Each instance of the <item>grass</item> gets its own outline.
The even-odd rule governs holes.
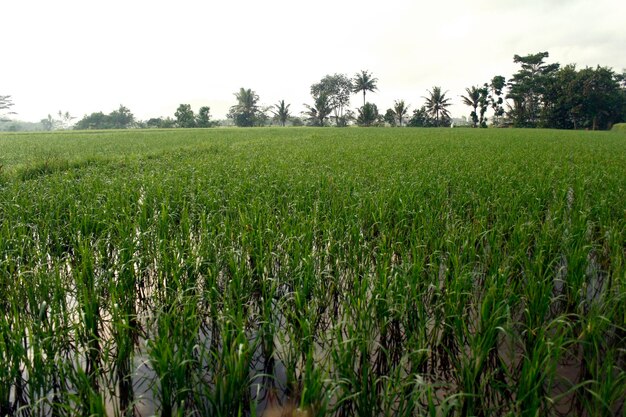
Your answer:
[[[147,408],[164,415],[257,415],[283,404],[312,415],[433,415],[623,415],[626,368],[626,149],[623,136],[610,133],[531,130],[416,129],[298,129],[292,128],[2,134],[0,143],[0,415],[133,415]]]

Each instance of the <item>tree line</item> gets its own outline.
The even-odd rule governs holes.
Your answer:
[[[461,100],[469,109],[468,125],[475,128],[488,126],[515,127],[535,127],[569,129],[607,129],[616,123],[626,121],[626,73],[619,74],[606,67],[577,69],[575,65],[561,66],[557,63],[548,64],[544,60],[549,57],[548,51],[524,56],[515,55],[513,59],[521,67],[508,81],[503,75],[497,75],[487,82],[466,88]],[[231,107],[227,117],[238,127],[264,126],[273,121],[282,125],[336,126],[341,127],[353,124],[366,127],[388,125],[392,126],[433,127],[451,126],[452,120],[449,110],[453,100],[439,85],[428,89],[422,105],[409,114],[410,107],[403,99],[395,100],[392,108],[381,114],[375,104],[367,101],[366,93],[378,91],[378,79],[365,69],[351,77],[345,74],[329,74],[310,86],[311,103],[304,103],[305,109],[299,117],[291,114],[288,104],[283,100],[270,107],[259,106],[259,96],[254,90],[242,88],[234,94],[238,103]],[[349,108],[351,95],[363,93],[363,105],[354,111]]]
[[[620,74],[607,67],[578,69],[574,64],[563,66],[557,63],[547,63],[548,51],[522,56],[514,55],[513,61],[521,66],[509,79],[499,74],[486,82],[468,87],[460,98],[462,104],[469,106],[465,125],[475,128],[491,126],[534,127],[569,129],[609,129],[613,124],[626,121],[626,72]],[[383,126],[436,127],[451,126],[453,122],[449,110],[453,99],[439,85],[427,90],[421,105],[409,113],[410,107],[403,99],[394,100],[394,106],[381,113],[375,104],[367,101],[367,94],[378,91],[378,79],[368,71],[362,70],[351,77],[345,74],[329,74],[310,86],[311,102],[303,104],[305,110],[298,115],[291,114],[290,105],[283,100],[271,106],[261,106],[259,96],[254,90],[243,88],[234,93],[236,103],[230,107],[227,118],[230,124],[242,127],[281,125],[335,126],[342,127],[354,124],[361,126]],[[180,104],[173,117],[155,118],[139,122],[129,109],[123,106],[108,114],[98,112],[86,115],[74,125],[74,129],[175,128],[205,128],[217,126],[218,122],[211,119],[210,108],[204,105],[195,113],[189,104]],[[68,112],[59,111],[58,118],[49,117],[40,121],[43,130],[69,129],[74,118]],[[7,111],[14,105],[10,96],[0,96],[0,121]],[[354,110],[349,107],[352,94],[363,94],[363,104]]]

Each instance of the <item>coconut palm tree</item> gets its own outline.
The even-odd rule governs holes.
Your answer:
[[[466,96],[462,95],[461,97],[464,104],[470,106],[473,110],[470,115],[472,122],[472,127],[476,128],[478,123],[478,118],[477,109],[480,103],[481,93],[481,89],[475,86],[470,87],[472,88],[466,88]]]
[[[429,97],[424,97],[426,101],[425,107],[431,117],[434,117],[435,121],[435,126],[441,126],[445,120],[446,121],[450,119],[450,114],[447,109],[451,104],[450,99],[445,97],[447,92],[442,93],[441,87],[433,86],[432,91],[428,90]]]
[[[235,93],[236,98],[238,102],[237,107],[245,111],[252,111],[256,110],[259,97],[253,90],[249,89],[240,88],[239,92]]]
[[[234,94],[237,100],[237,104],[231,107],[229,112],[228,117],[233,119],[236,125],[247,127],[255,125],[257,115],[259,112],[258,104],[259,97],[253,90],[249,89],[240,88],[240,91]]]
[[[402,126],[402,121],[408,112],[409,108],[410,107],[405,104],[404,100],[398,100],[394,101],[394,112],[397,119],[400,127]]]
[[[372,77],[372,74],[365,70],[361,70],[361,72],[356,74],[353,80],[353,92],[356,93],[363,92],[363,103],[364,107],[366,103],[365,96],[367,91],[373,92],[378,89],[376,84],[379,79]]]
[[[285,105],[285,100],[280,100],[277,105],[276,103],[274,106],[276,110],[277,111],[271,111],[274,115],[279,121],[284,128],[285,125],[287,120],[289,119],[290,115],[289,110],[290,104]]]

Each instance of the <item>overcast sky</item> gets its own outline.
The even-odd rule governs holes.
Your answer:
[[[111,112],[123,103],[138,119],[172,116],[180,103],[190,103],[195,112],[201,105],[210,105],[213,118],[224,118],[240,86],[257,91],[262,104],[270,105],[284,99],[296,114],[303,109],[302,103],[311,103],[309,87],[327,74],[345,73],[351,76],[363,68],[378,78],[379,92],[366,96],[383,112],[397,99],[404,99],[414,109],[422,105],[428,88],[440,85],[454,101],[453,116],[459,117],[470,112],[459,100],[466,87],[489,81],[495,75],[511,76],[517,69],[512,56],[549,51],[548,62],[577,63],[579,67],[603,65],[620,72],[626,67],[626,0],[441,0],[437,1],[399,0],[319,0],[311,2],[292,0],[106,0],[1,0],[0,7],[1,34],[0,95],[12,95],[19,120],[37,121],[61,109],[79,117],[95,111]],[[357,108],[363,98],[354,95],[350,107]]]

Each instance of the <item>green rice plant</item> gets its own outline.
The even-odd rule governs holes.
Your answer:
[[[29,338],[28,342],[29,360],[25,363],[28,376],[27,387],[30,401],[29,408],[42,414],[51,409],[58,414],[62,398],[67,398],[61,390],[63,383],[60,370],[69,363],[72,356],[71,349],[74,341],[68,333],[71,326],[66,308],[64,288],[60,272],[57,268],[47,271],[42,271],[32,276],[32,288],[26,295],[31,312],[27,319]]]
[[[133,273],[130,265],[126,264],[127,266],[121,270],[117,278],[117,286],[112,289],[111,297],[113,302],[111,310],[111,331],[115,350],[113,364],[119,397],[119,407],[122,415],[132,414],[132,404],[134,400],[132,373],[132,368],[135,348],[139,339],[139,329],[135,304],[135,288],[130,277]]]
[[[194,298],[193,294],[181,293],[175,301],[159,310],[154,319],[154,333],[150,332],[147,344],[147,352],[151,366],[159,381],[155,385],[155,396],[159,402],[161,416],[170,416],[188,412],[185,408],[192,405],[193,389],[188,383],[193,377],[198,360],[195,350],[199,333],[200,320],[197,310],[197,302],[191,301],[187,297]]]
[[[624,413],[624,402],[623,393],[626,388],[626,377],[621,366],[617,362],[611,353],[609,357],[604,357],[600,363],[594,364],[598,367],[591,371],[592,379],[586,380],[584,385],[580,387],[581,393],[580,408],[586,413],[591,416],[618,415],[620,411]]]
[[[619,409],[623,409],[624,405],[622,392],[626,385],[624,372],[619,370],[620,357],[623,353],[623,348],[613,344],[620,343],[625,330],[623,324],[609,318],[613,315],[612,306],[620,303],[619,298],[610,303],[594,303],[584,316],[580,318],[580,331],[576,340],[580,346],[579,365],[579,371],[580,379],[585,382],[580,387],[577,398],[577,412],[592,415],[606,415],[615,414]]]
[[[201,399],[208,402],[204,411],[212,415],[220,416],[243,415],[249,413],[252,406],[252,401],[250,397],[250,379],[249,372],[251,356],[255,349],[251,346],[243,328],[243,318],[240,311],[224,312],[226,316],[221,324],[220,335],[220,346],[202,354],[212,355],[207,360],[213,368],[208,370],[209,383],[204,386],[201,391]]]
[[[366,299],[369,283],[367,277],[362,277],[359,283],[355,283],[354,291],[347,307],[345,321],[335,328],[335,342],[331,349],[331,355],[335,369],[333,377],[337,382],[342,394],[335,407],[339,415],[376,415],[380,412],[378,397],[377,378],[372,361],[374,346],[374,323],[372,319],[373,307]]]
[[[456,384],[460,394],[459,398],[462,415],[489,415],[501,413],[501,398],[510,395],[505,376],[501,368],[505,365],[498,352],[500,336],[507,331],[503,328],[509,319],[508,315],[509,310],[506,296],[503,294],[505,287],[497,284],[487,284],[487,289],[483,298],[477,302],[475,316],[470,320],[456,320],[457,333],[464,335],[466,348],[461,350],[457,356],[452,359],[454,363]]]
[[[2,332],[1,348],[0,353],[3,365],[0,372],[0,398],[2,410],[2,414],[12,414],[27,401],[23,396],[23,390],[24,386],[22,362],[25,358],[26,354],[22,341],[26,336],[24,326],[16,319],[20,316],[14,306],[10,311],[4,310],[0,320],[0,329]],[[12,387],[15,391],[12,395]]]
[[[106,417],[106,411],[103,396],[98,386],[94,385],[93,380],[93,376],[84,370],[82,364],[76,363],[73,370],[66,375],[71,386],[75,387],[76,392],[71,392],[67,395],[68,403],[64,406],[56,407],[56,411],[65,409],[68,415],[80,415],[94,417]]]
[[[567,415],[618,415],[624,411],[625,261],[626,154],[620,136],[606,132],[567,132],[536,130],[362,129],[221,129],[0,135],[0,372],[0,412],[18,415],[261,415],[272,406],[310,415]]]

